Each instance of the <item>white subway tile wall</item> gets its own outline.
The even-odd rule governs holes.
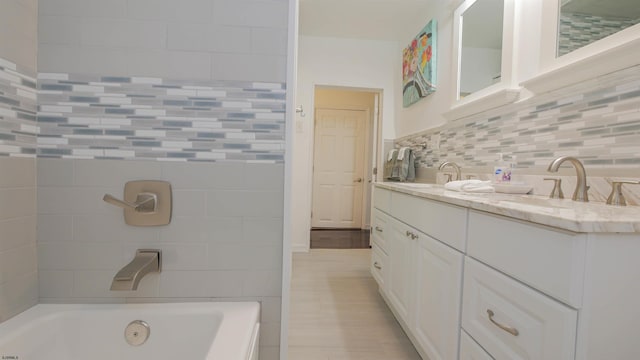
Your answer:
[[[145,76],[181,79],[281,82],[286,81],[286,35],[288,20],[288,0],[182,0],[111,0],[107,2],[94,0],[41,0],[39,4],[38,55],[38,70],[42,72],[61,72],[98,75],[110,74],[118,76]]]
[[[19,313],[36,304],[38,300],[38,282],[36,248],[36,189],[35,174],[36,160],[32,158],[18,158],[3,156],[0,160],[0,211],[0,322],[5,320]]]
[[[38,163],[38,229],[37,233],[40,298],[42,302],[132,302],[256,300],[263,302],[262,317],[264,328],[261,345],[267,353],[276,353],[279,344],[282,256],[283,192],[283,164],[260,164],[245,162],[178,162],[65,159],[39,158]],[[106,192],[120,197],[125,181],[148,178],[171,181],[174,203],[171,225],[160,227],[142,228],[125,225],[121,209],[101,201]],[[152,274],[144,278],[137,291],[115,292],[109,290],[114,274],[131,259],[137,248],[158,248],[163,251],[164,267],[161,274]]]

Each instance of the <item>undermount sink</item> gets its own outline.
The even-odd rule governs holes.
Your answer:
[[[517,204],[543,207],[552,208],[562,208],[564,209],[573,208],[575,204],[571,200],[565,199],[566,200],[544,198],[534,197],[530,197],[522,196],[517,199],[509,200],[504,200],[504,202]]]
[[[404,186],[412,188],[429,188],[433,187],[438,186],[437,184],[419,183],[398,183],[398,185]]]

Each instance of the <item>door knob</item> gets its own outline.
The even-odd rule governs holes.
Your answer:
[[[364,180],[361,178],[357,178],[359,179],[354,180],[354,182],[360,183]]]

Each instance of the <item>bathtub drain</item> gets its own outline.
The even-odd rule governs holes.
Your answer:
[[[144,321],[140,320],[134,320],[127,325],[124,332],[125,339],[128,344],[134,346],[140,346],[146,342],[150,334],[150,328],[148,324]]]

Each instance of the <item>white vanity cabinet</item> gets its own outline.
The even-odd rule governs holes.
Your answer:
[[[460,360],[492,360],[494,359],[464,331],[461,331],[460,350]]]
[[[578,232],[563,230],[560,226],[573,227],[578,220],[571,218],[564,223],[555,216],[543,218],[551,209],[520,214],[518,218],[496,215],[488,211],[505,211],[499,208],[491,209],[497,201],[483,197],[463,203],[457,195],[448,195],[437,189],[420,192],[397,186],[386,185],[375,189],[375,222],[383,227],[384,240],[377,239],[380,233],[373,234],[374,261],[384,264],[383,281],[378,280],[381,294],[424,359],[502,360],[533,359],[571,360],[640,359],[640,343],[635,339],[640,318],[640,222],[636,219],[637,210],[590,205],[604,221],[589,215]],[[554,227],[522,220],[531,218],[554,225]],[[587,209],[577,205],[576,216],[582,216]],[[375,278],[381,277],[371,267]]]
[[[372,268],[372,273],[380,285],[380,290],[392,310],[422,356],[432,360],[446,360],[458,358],[458,349],[463,260],[465,255],[448,244],[464,248],[464,229],[466,225],[466,212],[463,208],[416,198],[383,189],[377,189],[374,197],[373,246],[372,262],[379,260],[380,247],[377,243],[383,243],[388,255],[385,271],[386,278],[381,285],[377,271]],[[447,227],[438,226],[452,220],[452,226]],[[382,209],[386,210],[394,216],[384,214]],[[436,240],[435,235],[446,241]],[[382,230],[376,232],[376,225]]]

